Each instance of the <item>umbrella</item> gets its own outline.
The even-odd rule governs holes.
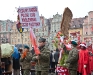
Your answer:
[[[1,47],[1,54],[2,58],[4,58],[11,57],[11,56],[13,53],[13,46],[8,43],[6,44],[2,44]]]
[[[17,47],[14,47],[14,53],[12,55],[13,58],[18,59],[20,57]]]

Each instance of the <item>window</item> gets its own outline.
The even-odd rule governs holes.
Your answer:
[[[56,33],[56,30],[55,31]]]
[[[6,39],[7,44],[8,43],[8,39]]]
[[[78,22],[81,22],[79,19]]]
[[[15,42],[16,44],[16,40],[15,38]]]
[[[28,32],[28,27],[27,30]]]
[[[27,38],[25,38],[25,43],[27,40]]]
[[[92,21],[93,21],[93,18],[89,19]]]
[[[93,34],[93,31],[91,31],[91,34]]]
[[[27,36],[27,33],[25,33],[25,36]]]
[[[20,42],[20,39],[18,39],[18,42]]]
[[[38,32],[38,29],[36,29],[36,32]]]
[[[13,44],[13,40],[12,38],[12,42]]]
[[[18,37],[20,37],[20,34],[18,34]]]
[[[87,32],[84,33],[87,35]]]

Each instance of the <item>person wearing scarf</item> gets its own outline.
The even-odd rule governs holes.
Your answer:
[[[81,43],[80,45],[81,49],[79,50],[79,54],[78,67],[78,74],[81,75],[88,75],[89,69],[88,71],[89,67],[88,68],[89,60],[89,55],[88,51],[86,47],[86,44],[85,43]]]
[[[24,51],[22,55],[20,60],[22,63],[23,75],[30,75],[30,73],[31,63],[30,63],[32,59],[32,54],[29,50],[29,48],[30,47],[26,46],[24,47]]]
[[[18,47],[14,47],[14,53],[12,54],[13,62],[13,74],[15,75],[19,75],[20,73],[20,54],[17,48]]]

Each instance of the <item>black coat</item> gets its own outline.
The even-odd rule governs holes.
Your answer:
[[[59,51],[57,50],[54,55],[55,62],[58,63],[59,55]]]
[[[0,66],[0,75],[2,75],[2,70]]]
[[[50,54],[50,63],[52,63],[52,51]]]
[[[36,54],[35,53],[34,49],[33,47],[31,51],[32,55]]]
[[[6,66],[7,65],[10,65],[11,63],[11,61],[7,58],[1,58],[1,62],[4,62]]]
[[[13,69],[20,69],[20,58],[18,59],[13,58]]]

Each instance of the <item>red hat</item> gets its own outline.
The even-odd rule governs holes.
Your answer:
[[[86,45],[86,43],[84,41],[82,44]]]
[[[86,44],[84,42],[79,45],[85,47],[86,47]]]

